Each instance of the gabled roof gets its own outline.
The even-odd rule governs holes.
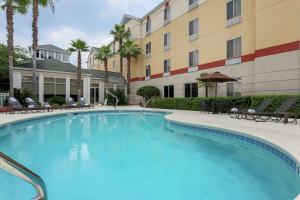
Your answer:
[[[70,53],[68,51],[58,47],[51,44],[47,44],[43,45],[39,45],[38,48],[39,49],[44,49],[48,50],[57,51],[68,53]]]
[[[65,63],[61,61],[54,59],[50,59],[46,60],[37,60],[37,69],[40,70],[45,70],[49,71],[62,72],[77,73],[77,67],[74,65],[70,63]],[[83,74],[90,74],[95,78],[101,78],[105,77],[105,71],[98,70],[86,69],[83,68],[82,71]],[[32,60],[29,60],[25,62],[14,66],[15,68],[19,68],[32,69]],[[122,77],[121,73],[113,72],[108,72],[108,77],[122,78]]]

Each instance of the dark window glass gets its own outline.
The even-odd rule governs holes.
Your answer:
[[[149,19],[147,19],[146,26],[146,31],[147,33],[151,31],[151,20]]]
[[[227,20],[229,20],[233,18],[233,1],[231,1],[227,3]]]
[[[189,35],[193,35],[193,21],[190,21],[189,24]]]
[[[164,86],[164,97],[167,98],[173,98],[174,96],[174,85],[170,85],[168,86]]]
[[[152,53],[151,52],[151,42],[150,42],[146,44],[146,54]]]
[[[234,49],[233,44],[234,43],[233,40],[229,40],[228,42],[227,40],[227,58],[232,58],[234,56],[233,53],[233,47]]]
[[[174,97],[174,85],[170,85],[172,86],[169,86],[169,97],[172,98]]]
[[[198,84],[196,83],[192,83],[191,86],[191,91],[192,89],[191,93],[191,97],[198,97]]]
[[[189,84],[185,84],[185,96],[186,98],[193,97],[198,97],[198,84],[196,83],[187,83]]]
[[[190,84],[185,84],[185,96],[186,98],[190,97],[191,90],[190,89]]]
[[[164,86],[164,97],[167,98],[169,97],[169,87],[168,86]]]
[[[233,83],[227,83],[227,96],[234,96],[234,87]]]

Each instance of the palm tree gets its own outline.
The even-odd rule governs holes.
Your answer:
[[[54,13],[54,8],[55,8],[53,0],[31,0],[32,6],[32,48],[33,57],[32,55],[33,65],[33,77],[32,75],[33,81],[33,97],[36,98],[37,96],[37,88],[36,69],[36,52],[38,45],[38,27],[39,9],[39,5],[43,6],[41,7],[47,7],[49,4],[51,8]]]
[[[197,77],[198,82],[198,86],[199,88],[204,87],[205,87],[205,97],[208,97],[208,89],[214,86],[210,83],[206,82],[204,82],[200,80],[199,79],[204,77],[210,74],[203,72],[205,73],[201,73],[199,77],[198,79]]]
[[[124,39],[129,39],[130,35],[130,31],[126,29],[124,24],[117,24],[114,26],[114,30],[113,30],[109,33],[114,36],[114,41],[117,42],[118,42],[119,46],[120,63],[120,71],[122,75],[123,73],[123,56],[120,52],[121,48],[122,49],[124,41]]]
[[[98,49],[96,54],[95,57],[96,59],[102,61],[100,62],[104,62],[105,72],[105,83],[108,83],[108,59],[112,57],[114,55],[111,50],[111,46],[109,45],[106,45],[102,46]]]
[[[122,49],[121,48],[121,53],[125,58],[126,56],[127,62],[127,94],[130,95],[130,88],[131,70],[131,64],[132,58],[137,58],[142,52],[141,48],[131,40],[127,39],[124,43]]]
[[[8,56],[9,76],[9,84],[10,86],[9,91],[9,95],[11,96],[15,95],[13,93],[13,76],[12,72],[14,57],[13,58],[14,52],[14,25],[13,27],[14,21],[14,16],[15,12],[23,14],[27,13],[27,9],[29,4],[29,0],[2,0],[3,4],[1,5],[1,9],[6,10],[7,32],[7,42]]]
[[[72,40],[71,43],[71,48],[68,49],[71,53],[76,52],[77,52],[78,56],[78,60],[77,77],[77,87],[78,93],[77,100],[79,101],[80,98],[82,94],[81,87],[82,89],[81,80],[81,53],[89,51],[89,47],[87,46],[86,42],[80,39],[76,39],[78,40]]]

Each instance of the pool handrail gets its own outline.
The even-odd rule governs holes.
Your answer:
[[[150,98],[144,105],[144,107],[145,109],[150,102],[151,100],[153,103],[153,105],[152,106],[154,110],[154,98]]]
[[[47,190],[46,185],[42,178],[16,161],[4,154],[5,153],[0,152],[0,168],[21,179],[33,185],[37,193],[37,196],[32,199],[34,200],[47,200]]]
[[[114,98],[115,98],[116,102],[114,106],[116,108],[118,104],[119,101],[117,96],[112,93],[107,89],[106,88],[106,93]]]

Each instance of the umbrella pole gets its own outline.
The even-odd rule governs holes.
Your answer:
[[[215,84],[215,101],[217,97],[217,81]]]

